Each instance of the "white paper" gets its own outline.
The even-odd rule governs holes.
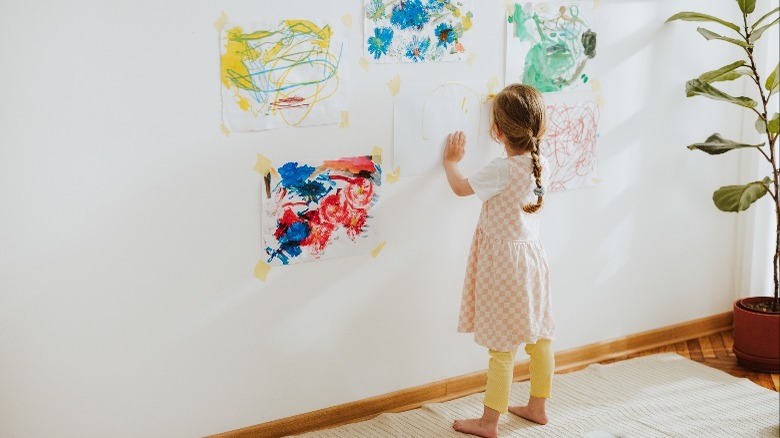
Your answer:
[[[442,162],[447,135],[455,131],[464,131],[467,141],[465,155],[460,168],[467,176],[504,152],[501,146],[490,138],[490,118],[491,105],[486,93],[484,83],[468,82],[426,83],[404,83],[395,98],[394,111],[394,167],[400,166],[402,175],[420,175],[443,171]]]
[[[364,56],[368,61],[376,63],[463,61],[465,52],[472,49],[472,22],[474,18],[474,5],[472,0],[445,1],[431,0],[412,0],[389,2],[382,0],[365,0],[364,27]]]
[[[576,92],[545,93],[544,97],[547,110],[547,130],[540,145],[540,151],[549,161],[550,182],[548,188],[549,192],[568,190],[591,186],[598,182],[597,173],[598,168],[597,155],[598,129],[600,110],[593,93],[588,90]]]
[[[592,28],[595,14],[594,3],[588,0],[581,1],[511,2],[507,12],[506,83],[522,83],[531,85],[543,92],[569,91],[589,87],[590,71],[589,67],[596,55],[596,34]]]
[[[224,126],[233,131],[262,130],[298,126],[336,124],[340,122],[342,111],[348,111],[347,29],[340,20],[327,21],[286,20],[272,23],[250,23],[230,22],[225,25],[221,34],[221,89]]]
[[[381,166],[373,162],[370,156],[358,156],[320,162],[288,162],[270,172],[264,181],[262,230],[263,248],[268,263],[272,265],[284,265],[371,252],[379,243],[379,233],[373,207],[379,201],[382,179]]]

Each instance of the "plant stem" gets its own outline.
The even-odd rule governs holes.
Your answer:
[[[775,143],[777,139],[777,135],[773,135],[769,130],[767,125],[766,134],[768,139],[769,151],[769,159],[772,169],[774,191],[770,190],[771,198],[774,202],[775,206],[776,233],[775,240],[775,249],[773,261],[774,298],[772,308],[773,311],[780,311],[780,198],[780,172],[775,149]],[[770,96],[766,96],[762,87],[755,61],[753,55],[753,48],[750,44],[751,31],[748,27],[747,20],[747,14],[743,12],[743,19],[745,31],[745,41],[749,44],[745,49],[748,55],[750,63],[750,67],[754,74],[760,95],[763,109],[763,114],[758,114],[764,121],[768,121],[768,104]]]

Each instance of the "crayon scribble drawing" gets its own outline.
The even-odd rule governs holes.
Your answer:
[[[547,130],[540,147],[540,152],[547,157],[551,168],[549,187],[550,192],[569,190],[594,185],[594,179],[597,168],[597,153],[598,127],[600,112],[594,97],[589,92],[579,93],[558,93],[544,94],[547,110]]]
[[[472,0],[365,0],[365,58],[375,63],[451,61],[461,61],[465,51],[471,48],[471,33],[473,14]]]
[[[311,164],[289,162],[273,170],[265,176],[263,235],[263,245],[269,264],[287,264],[370,252],[379,243],[377,229],[372,209],[379,199],[382,173],[381,166],[373,161],[371,156],[357,156]]]
[[[221,35],[221,67],[223,122],[230,129],[236,131],[261,130],[303,125],[335,124],[341,121],[341,112],[349,109],[346,93],[346,69],[342,67],[346,48],[346,29],[337,23],[321,24],[303,20],[286,20],[271,25],[252,23],[226,25]]]
[[[596,56],[596,33],[591,29],[592,17],[594,13],[593,3],[588,1],[570,2],[514,3],[507,20],[506,83],[518,82],[531,85],[543,92],[565,91],[575,89],[588,81],[587,63]]]

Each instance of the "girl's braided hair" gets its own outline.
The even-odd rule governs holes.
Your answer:
[[[521,154],[530,152],[533,160],[533,173],[536,183],[534,192],[537,196],[537,203],[523,205],[523,210],[528,213],[535,213],[542,209],[544,190],[542,186],[542,168],[540,163],[539,148],[540,139],[546,131],[546,109],[542,95],[536,88],[523,84],[511,84],[495,95],[493,102],[493,118],[494,122],[491,134],[493,138],[497,140],[496,127],[506,137],[508,145],[511,149]]]

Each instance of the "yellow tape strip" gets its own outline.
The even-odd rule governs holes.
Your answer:
[[[590,81],[592,90],[595,93],[599,93],[602,89],[602,87],[600,81],[596,79]]]
[[[372,257],[376,258],[382,250],[386,244],[388,242],[384,241],[383,240],[371,253]]]
[[[382,148],[378,146],[374,146],[371,152],[372,160],[373,162],[377,164],[381,164],[382,162]]]
[[[214,22],[214,26],[217,31],[220,32],[222,31],[229,18],[226,13],[222,10],[220,17]]]
[[[231,133],[231,131],[222,123],[220,127],[221,130],[225,137],[229,137]]]
[[[600,108],[603,108],[605,103],[604,100],[601,95],[597,95],[595,99],[597,104]]]
[[[348,13],[341,18],[341,20],[347,28],[352,26],[352,16]]]
[[[350,127],[349,118],[349,112],[347,111],[342,111],[341,114],[341,122],[339,126],[339,128],[348,128]]]
[[[476,59],[476,54],[477,53],[471,52],[466,62],[469,65],[473,65]]]
[[[268,274],[271,269],[271,266],[265,262],[261,260],[256,265],[254,271],[254,276],[261,281],[265,282]]]
[[[600,0],[594,0],[594,9],[599,9],[601,2]]]
[[[400,74],[396,74],[396,76],[387,83],[390,93],[393,96],[397,95],[400,89],[401,85],[401,81]]]
[[[499,84],[497,76],[494,75],[494,76],[489,79],[487,83],[487,88],[489,93],[493,93],[493,91],[497,88],[498,88]]]
[[[257,156],[257,160],[255,165],[254,170],[262,175],[267,175],[272,169],[272,161],[268,158],[258,153]]]
[[[393,171],[388,173],[386,179],[387,183],[393,184],[399,181],[400,177],[401,170],[400,166]]]
[[[368,61],[365,57],[361,57],[360,61],[359,59],[359,64],[362,69],[366,72],[370,71],[369,70],[369,65]]]

